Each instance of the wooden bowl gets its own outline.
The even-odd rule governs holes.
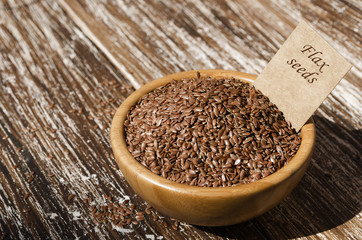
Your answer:
[[[115,158],[125,178],[137,194],[159,211],[168,216],[191,224],[207,226],[219,226],[235,224],[258,216],[272,208],[284,199],[299,182],[307,168],[311,158],[315,140],[315,128],[312,118],[301,129],[302,143],[296,154],[287,165],[271,175],[252,183],[228,187],[199,187],[173,182],[153,173],[135,160],[127,148],[124,131],[124,121],[131,106],[135,104],[140,97],[156,88],[174,80],[196,77],[197,70],[169,75],[146,84],[128,97],[118,109],[113,119],[111,129],[111,143]],[[209,76],[215,78],[234,78],[251,83],[255,80],[256,76],[240,72],[223,70],[198,70],[202,76]]]

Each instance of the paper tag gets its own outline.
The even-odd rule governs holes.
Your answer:
[[[287,121],[290,121],[293,127],[298,131],[311,116],[319,106],[349,70],[352,65],[348,62],[304,21],[302,21],[291,34],[255,81],[253,85],[258,89],[272,101],[284,115]]]

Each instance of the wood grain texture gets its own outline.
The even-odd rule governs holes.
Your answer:
[[[324,103],[330,109],[339,109],[331,116],[335,122],[340,118],[350,119],[346,123],[351,127],[361,128],[362,98],[358,91],[361,86],[360,80],[362,76],[362,59],[359,53],[362,47],[361,27],[362,5],[360,1],[319,1],[315,2],[303,1],[210,1],[131,1],[85,0],[73,1],[69,0],[57,0],[79,26],[104,53],[123,75],[127,77],[136,88],[147,82],[165,75],[181,71],[199,69],[224,69],[237,70],[258,75],[299,22],[303,18],[314,28],[354,66],[346,77]],[[342,101],[344,108],[339,107]]]
[[[361,192],[362,106],[361,85],[362,67],[361,51],[362,1],[286,1],[268,0],[250,1],[143,1],[85,0],[3,0],[0,6],[0,239],[214,239],[280,239],[297,238],[320,239],[357,239],[362,235]],[[164,227],[161,221],[153,221],[151,216],[159,214],[155,211],[139,225],[126,229],[94,223],[89,208],[80,198],[93,197],[95,205],[104,203],[103,193],[110,194],[117,200],[131,199],[140,211],[145,209],[145,202],[137,196],[124,180],[113,159],[109,141],[109,128],[113,113],[125,97],[144,83],[171,73],[193,69],[222,68],[258,74],[303,17],[354,66],[332,93],[323,103],[314,115],[317,131],[316,147],[311,164],[299,185],[280,205],[256,219],[233,226],[212,228],[194,226],[182,223],[177,230]],[[68,200],[69,194],[76,194],[72,200]],[[170,224],[171,219],[159,216]]]
[[[99,229],[94,225],[87,206],[80,200],[84,197],[89,196],[101,202],[103,192],[126,196],[123,192],[123,180],[113,161],[108,141],[110,121],[115,107],[129,94],[132,88],[106,60],[98,50],[64,13],[57,4],[41,1],[25,6],[1,10],[0,19],[0,179],[0,235],[7,239],[44,239],[101,238],[103,232],[117,236],[118,232],[111,229]],[[67,199],[73,192],[76,196],[72,202]],[[34,179],[30,181],[32,171]],[[23,198],[28,192],[29,198]]]

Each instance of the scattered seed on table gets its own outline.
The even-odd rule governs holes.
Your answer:
[[[52,133],[54,133],[58,130],[56,129],[51,129],[50,132]]]
[[[24,211],[26,213],[30,212],[31,210],[31,208],[25,208]]]
[[[23,197],[25,201],[30,195],[31,194],[27,193],[23,195],[25,196]]]
[[[35,177],[33,176],[28,179],[27,180],[28,184],[29,183],[33,181]]]
[[[75,196],[75,194],[72,194],[68,195],[67,199],[69,200],[67,201],[71,201]]]

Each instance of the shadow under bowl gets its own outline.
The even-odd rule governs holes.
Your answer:
[[[228,187],[201,187],[178,183],[166,179],[153,173],[138,162],[128,150],[125,139],[124,124],[128,111],[142,96],[155,89],[172,81],[195,77],[198,71],[203,76],[208,76],[214,78],[235,78],[252,84],[257,76],[236,71],[222,70],[193,70],[169,75],[146,84],[129,96],[118,109],[112,121],[111,130],[111,143],[116,161],[125,178],[135,192],[156,209],[167,216],[192,224],[206,226],[221,226],[234,224],[245,221],[260,215],[272,208],[284,199],[292,190],[302,178],[310,162],[315,142],[315,126],[312,118],[303,126],[300,133],[302,139],[300,147],[295,156],[290,160],[288,164],[271,175],[251,183]]]

